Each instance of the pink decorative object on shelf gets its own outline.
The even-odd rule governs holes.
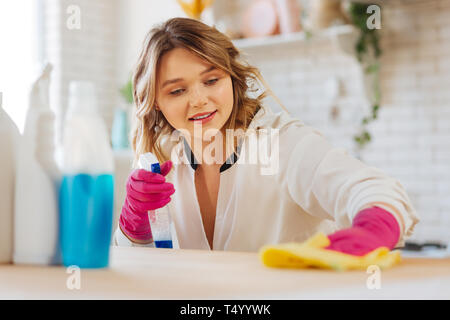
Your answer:
[[[254,0],[247,8],[243,15],[242,28],[243,35],[247,38],[256,37],[260,37],[272,35],[279,33],[278,19],[277,10],[273,1],[271,0]]]

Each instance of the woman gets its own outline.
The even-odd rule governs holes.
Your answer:
[[[275,114],[261,102],[271,90],[253,98],[248,95],[254,88],[248,84],[259,80],[265,84],[257,68],[240,61],[239,52],[228,38],[214,28],[192,19],[173,18],[150,31],[146,37],[133,79],[136,119],[132,142],[135,154],[135,165],[140,155],[147,152],[155,153],[162,164],[160,175],[135,168],[127,182],[127,195],[115,236],[116,245],[152,245],[152,238],[147,212],[168,205],[172,216],[179,248],[217,250],[256,251],[264,245],[291,241],[302,242],[319,231],[329,234],[330,244],[329,249],[357,255],[363,255],[381,246],[392,248],[403,245],[405,238],[411,235],[418,219],[405,191],[398,181],[348,155],[344,150],[332,147],[319,132],[284,112]]]

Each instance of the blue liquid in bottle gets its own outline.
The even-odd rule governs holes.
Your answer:
[[[114,179],[113,175],[107,174],[96,175],[82,174],[77,174],[73,175],[64,175],[62,182],[59,195],[60,215],[60,240],[63,263],[65,266],[76,265],[81,268],[103,268],[108,266],[109,262],[109,251],[112,234]]]
[[[156,241],[155,239],[154,244],[155,242],[155,247],[158,248],[173,248],[172,240],[164,240]]]

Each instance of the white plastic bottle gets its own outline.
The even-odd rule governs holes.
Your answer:
[[[63,142],[62,179],[59,196],[61,225],[60,223],[62,259],[65,266],[76,265],[82,268],[103,268],[109,265],[109,252],[112,235],[112,229],[114,194],[114,159],[106,126],[97,109],[97,102],[94,84],[89,82],[77,81],[70,84],[69,95],[69,107],[64,125]]]
[[[6,112],[2,108],[2,94],[0,91],[0,148],[2,155],[0,158],[0,241],[0,263],[12,263],[13,241],[14,201],[17,143],[18,143],[20,134],[18,129]]]
[[[49,88],[50,74],[52,69],[51,65],[47,64],[41,74],[32,86],[23,135],[19,144],[16,177],[15,201],[14,248],[13,262],[20,264],[42,264],[47,265],[60,263],[59,241],[59,227],[57,193],[60,177],[54,156],[54,126],[55,116],[49,106]]]

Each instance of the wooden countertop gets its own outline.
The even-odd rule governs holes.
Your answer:
[[[67,282],[74,279],[76,273],[69,273],[67,268],[60,266],[49,267],[22,265],[0,265],[0,299],[241,299],[450,299],[450,258],[437,259],[411,258],[404,258],[400,264],[388,270],[381,270],[380,289],[368,289],[367,284],[368,279],[372,274],[361,271],[339,272],[315,269],[275,269],[264,267],[255,253],[189,250],[177,250],[134,247],[112,247],[110,265],[108,269],[81,269],[79,273],[80,289],[68,289]]]

